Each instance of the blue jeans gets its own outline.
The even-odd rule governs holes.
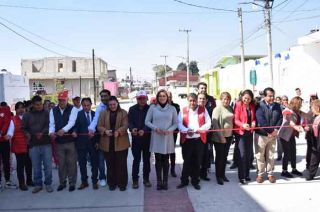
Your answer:
[[[105,160],[103,151],[101,150],[99,150],[99,159],[98,157],[99,161],[98,167],[99,171],[99,180],[106,180],[105,164]]]
[[[249,178],[250,172],[251,159],[253,155],[253,134],[250,132],[246,131],[244,135],[240,135],[239,138],[238,145],[239,153],[238,170],[238,174],[239,180],[246,179],[244,178]]]
[[[45,185],[51,185],[52,183],[52,149],[50,143],[49,145],[45,145],[35,146],[29,149],[29,153],[32,163],[33,170],[34,174],[34,182],[36,186],[42,186],[43,182],[42,177],[42,164],[44,168],[45,181],[44,182]]]

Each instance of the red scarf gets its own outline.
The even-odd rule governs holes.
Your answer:
[[[200,127],[205,124],[205,108],[201,106],[198,106],[198,119],[199,127]],[[189,107],[185,107],[184,109],[183,107],[183,125],[186,127],[188,127],[189,121]],[[206,133],[207,132],[201,132],[200,135],[200,137],[203,143],[205,144],[207,142]],[[181,139],[181,143],[184,143],[186,139],[187,133],[183,133],[181,132],[180,137]]]

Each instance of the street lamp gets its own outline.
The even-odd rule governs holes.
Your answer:
[[[191,30],[190,29],[186,29],[180,30],[179,28],[179,32],[185,32],[187,35],[187,94],[189,94],[190,80],[189,65],[189,32],[191,32]]]

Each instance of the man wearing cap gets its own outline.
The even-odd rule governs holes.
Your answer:
[[[133,183],[132,187],[136,190],[139,186],[138,179],[139,181],[139,167],[141,159],[141,153],[143,160],[143,183],[145,187],[151,187],[151,184],[149,180],[150,168],[150,152],[149,147],[150,149],[151,130],[145,124],[145,120],[149,106],[147,103],[148,97],[145,91],[141,90],[136,95],[137,100],[137,104],[131,107],[130,108],[128,114],[129,129],[131,133],[132,137],[132,154],[134,158],[132,168],[132,177]]]
[[[88,128],[90,138],[91,136],[92,138],[95,134],[97,125],[100,115],[101,112],[107,109],[107,106],[110,95],[111,97],[111,93],[109,90],[105,89],[104,89],[100,91],[100,98],[101,102],[97,107],[95,111],[95,115],[93,119]],[[106,186],[106,182],[105,165],[104,154],[102,150],[99,150],[99,183],[102,187]]]
[[[73,105],[77,110],[79,113],[82,109],[83,110],[81,103],[81,97],[78,95],[73,95],[72,99]]]
[[[57,146],[57,154],[59,162],[59,166],[58,169],[60,185],[58,186],[57,191],[63,190],[66,186],[67,177],[68,178],[69,184],[69,192],[74,191],[77,177],[77,155],[76,151],[74,138],[69,135],[64,134],[72,134],[72,129],[75,124],[78,112],[72,105],[68,104],[68,91],[63,91],[58,94],[58,106],[54,107],[50,112],[49,136],[53,139],[55,139]]]

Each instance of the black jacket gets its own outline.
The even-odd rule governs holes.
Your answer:
[[[128,117],[129,126],[129,130],[132,131],[132,129],[136,128],[139,130],[144,130],[145,133],[144,134],[141,138],[141,136],[133,136],[132,134],[132,140],[133,142],[137,142],[141,141],[150,142],[151,136],[151,129],[145,125],[145,120],[148,110],[150,106],[148,105],[147,105],[142,109],[140,109],[138,104],[135,105],[129,108]]]

